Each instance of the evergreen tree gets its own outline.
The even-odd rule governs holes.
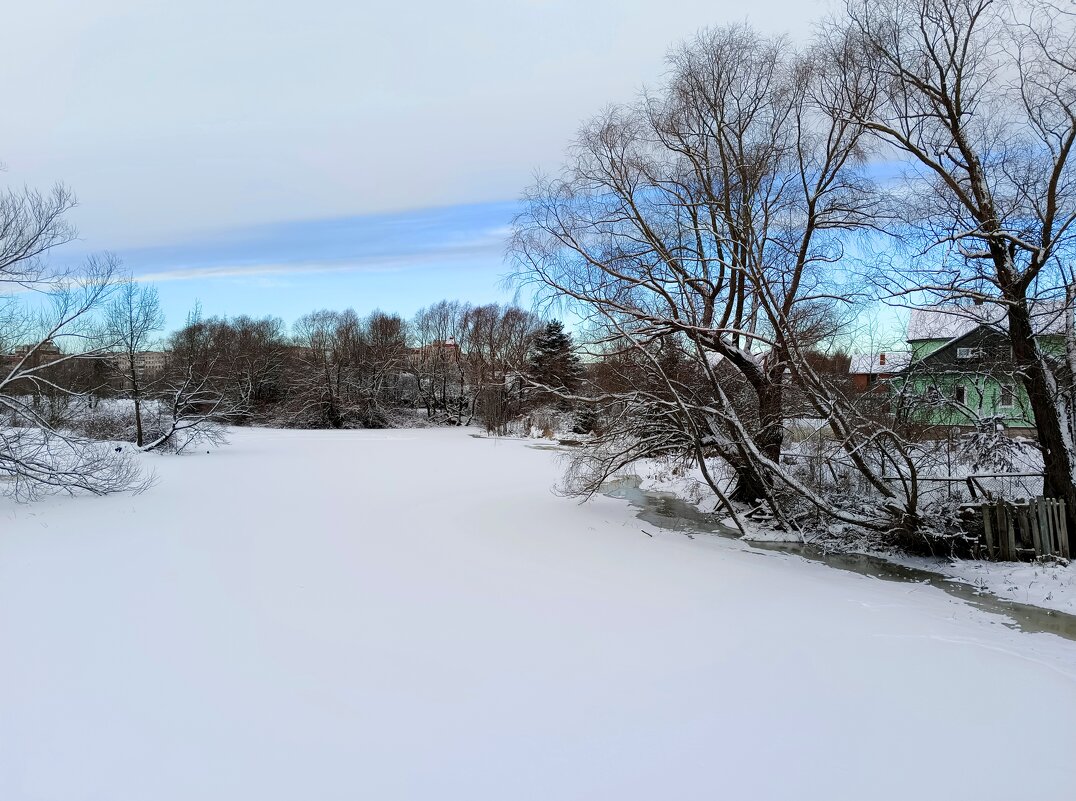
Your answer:
[[[552,320],[535,336],[532,352],[528,360],[529,373],[532,380],[554,389],[576,392],[582,376],[582,369],[574,352],[571,335],[565,332],[561,321]]]

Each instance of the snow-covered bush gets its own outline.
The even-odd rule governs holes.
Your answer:
[[[1026,447],[1026,442],[1008,436],[1003,426],[988,419],[973,431],[961,437],[959,454],[961,460],[974,472],[995,472],[1000,473],[1015,472],[1025,460],[1021,458]]]

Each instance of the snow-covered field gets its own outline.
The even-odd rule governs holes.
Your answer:
[[[226,449],[186,457],[146,456],[162,480],[140,497],[56,498],[28,507],[0,499],[0,797],[5,801],[159,801],[477,799],[553,801],[611,799],[1070,799],[1076,796],[1076,643],[1050,635],[1020,633],[934,588],[876,580],[720,539],[649,536],[624,502],[602,497],[582,505],[549,492],[559,473],[555,453],[520,442],[473,439],[463,430],[368,432],[238,431]]]

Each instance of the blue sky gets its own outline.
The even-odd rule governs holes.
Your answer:
[[[246,226],[204,233],[184,242],[112,250],[137,279],[157,284],[170,329],[180,324],[197,300],[206,315],[275,315],[290,323],[304,313],[321,308],[353,308],[362,314],[377,308],[409,316],[423,306],[445,298],[479,303],[512,301],[514,294],[502,281],[508,269],[504,257],[506,236],[517,207],[514,202],[490,202],[396,212]],[[63,248],[55,258],[78,259],[91,249],[83,242]]]

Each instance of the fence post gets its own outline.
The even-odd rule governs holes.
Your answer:
[[[1070,559],[1071,557],[1067,527],[1066,505],[1064,499],[1058,499],[1056,507],[1056,512],[1058,523],[1057,530],[1058,544],[1057,551],[1064,559]]]
[[[1035,516],[1033,534],[1033,546],[1037,556],[1048,552],[1051,533],[1051,527],[1047,515],[1046,499],[1041,496],[1034,499],[1035,509]]]
[[[981,508],[982,510],[984,526],[984,533],[987,549],[987,558],[992,559],[996,558],[995,549],[995,539],[992,518],[992,508],[990,504],[984,503]]]
[[[1005,540],[1007,553],[1005,555],[1006,561],[1015,561],[1017,553],[1016,536],[1016,530],[1015,509],[1010,510],[1007,504],[1000,503],[998,508],[1002,510],[1006,520],[1006,536]]]

